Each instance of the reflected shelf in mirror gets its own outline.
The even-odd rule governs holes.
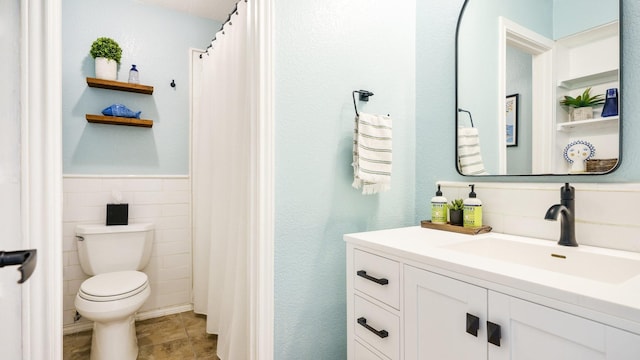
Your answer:
[[[617,126],[619,118],[618,116],[613,116],[609,117],[602,117],[593,119],[577,121],[566,122],[557,124],[557,131],[571,131],[578,128],[586,128],[588,127],[592,129],[609,127],[612,126]]]

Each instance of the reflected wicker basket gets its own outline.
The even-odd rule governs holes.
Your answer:
[[[615,158],[613,159],[592,159],[586,160],[586,172],[600,172],[604,173],[609,171],[615,167],[619,159]]]

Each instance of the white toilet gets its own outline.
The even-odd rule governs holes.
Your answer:
[[[80,264],[84,272],[92,277],[83,282],[75,299],[75,306],[78,313],[87,319],[94,321],[91,355],[90,360],[136,360],[138,352],[134,316],[151,294],[147,275],[141,271],[149,262],[154,234],[154,225],[149,223],[141,223],[119,226],[91,225],[78,225],[75,230]]]

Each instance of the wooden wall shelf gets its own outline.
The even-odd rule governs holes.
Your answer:
[[[133,126],[140,127],[144,127],[151,128],[153,125],[153,121],[145,119],[129,118],[109,116],[86,114],[86,120],[91,123],[95,123],[117,125]]]
[[[122,91],[138,93],[149,95],[153,94],[154,89],[153,86],[144,85],[127,83],[123,82],[100,79],[88,77],[87,76],[86,80],[89,87],[99,88]]]

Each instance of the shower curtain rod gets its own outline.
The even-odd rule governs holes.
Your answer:
[[[238,12],[237,11],[238,7],[238,3],[243,0],[238,0],[235,5],[233,10],[229,13],[227,18],[223,23],[220,28],[216,33],[222,30],[227,23],[233,24],[230,21],[233,14]],[[216,40],[216,36],[214,34],[214,37],[209,44],[204,52],[208,55],[210,54],[208,52],[211,47],[212,49],[212,43]],[[202,54],[201,53],[198,57],[202,59]],[[245,3],[248,0],[244,0]]]

